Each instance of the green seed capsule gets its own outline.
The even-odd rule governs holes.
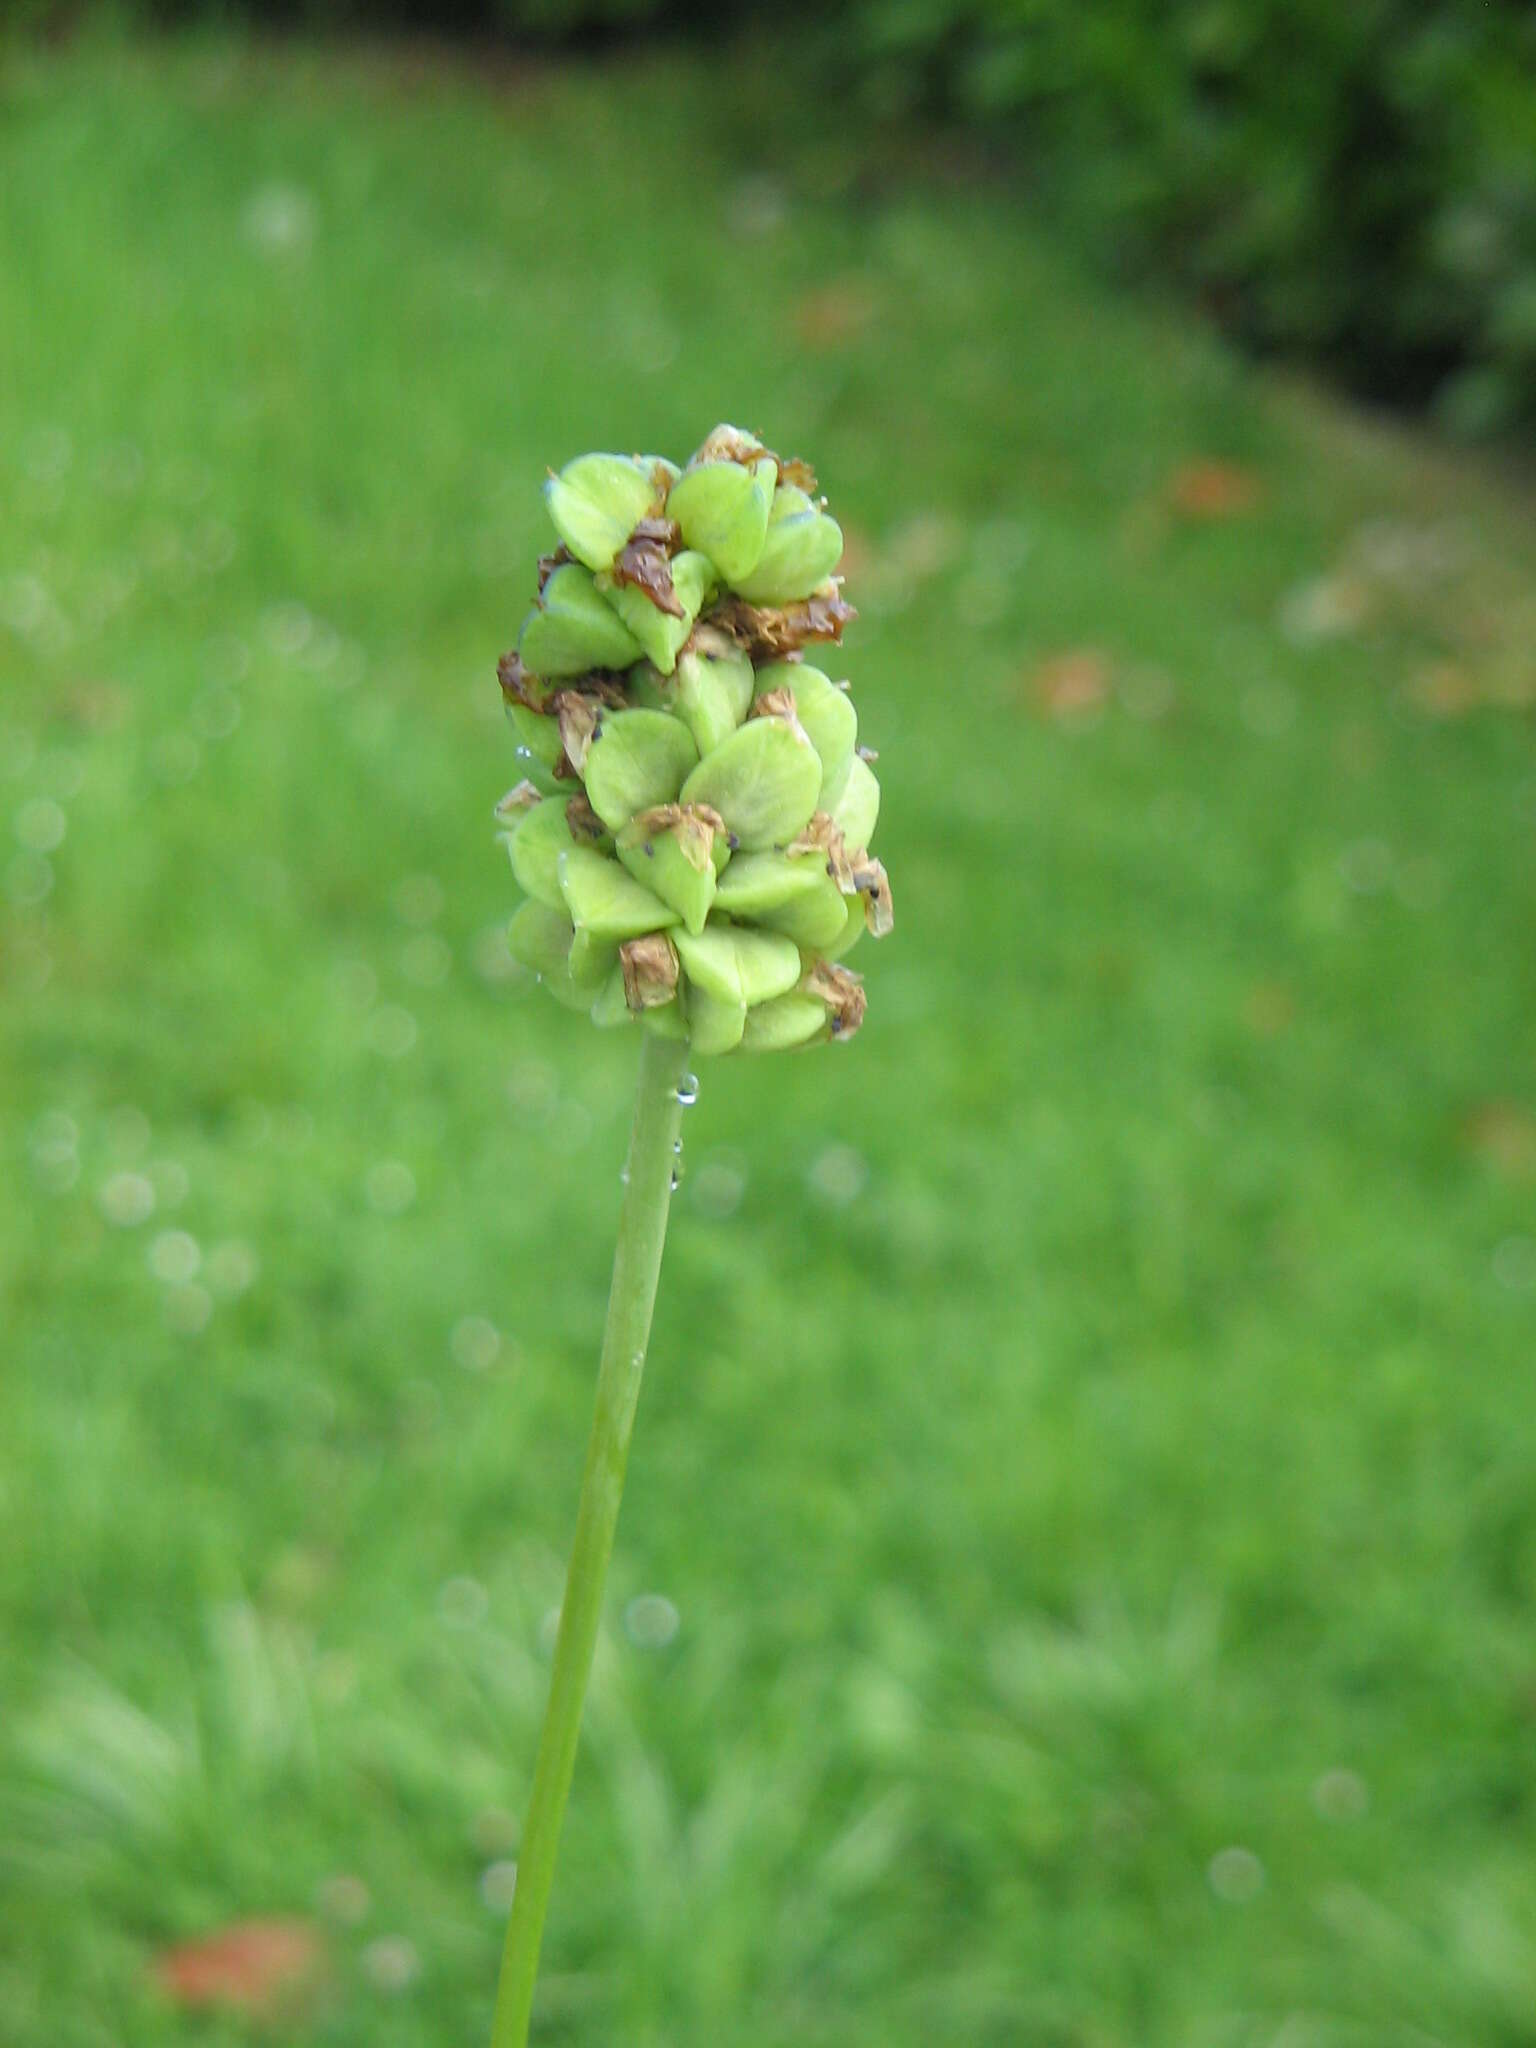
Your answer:
[[[619,960],[619,948],[611,938],[596,936],[589,928],[579,925],[575,929],[568,958],[568,971],[575,988],[586,990],[589,996],[601,988]]]
[[[677,912],[688,930],[696,934],[702,931],[716,893],[715,847],[725,850],[723,822],[713,813],[671,804],[638,814],[618,836],[617,857],[632,876]]]
[[[817,882],[827,880],[824,864],[817,854],[793,855],[776,850],[738,853],[721,883],[717,903],[722,914],[738,922],[760,922],[774,913],[814,893]]]
[[[637,709],[605,715],[587,752],[584,769],[587,796],[594,811],[612,831],[618,832],[638,813],[673,801],[698,761],[698,751],[685,725],[659,710]]]
[[[694,1052],[703,1055],[718,1055],[730,1052],[740,1044],[748,1011],[745,1004],[721,1001],[697,987],[690,989],[687,1001],[687,1017],[690,1041]]]
[[[814,811],[821,778],[821,762],[803,732],[785,717],[769,716],[750,719],[721,742],[690,774],[682,786],[683,802],[707,805],[720,814],[742,850],[753,851],[783,845],[805,826]]]
[[[777,464],[767,456],[749,467],[730,460],[703,463],[687,470],[669,492],[666,515],[678,524],[688,548],[705,553],[725,580],[733,585],[748,576],[757,565],[766,539],[775,486]]]
[[[818,509],[817,502],[801,485],[788,481],[778,484],[770,514],[770,525],[776,525]]]
[[[678,658],[673,683],[677,715],[687,724],[702,757],[713,751],[745,719],[754,694],[754,679],[750,660],[723,636],[702,627],[694,636],[694,644]]]
[[[518,766],[543,796],[549,796],[558,792],[560,784],[553,771],[562,753],[558,723],[554,717],[536,713],[518,702],[505,705],[506,716],[516,736]]]
[[[754,1007],[747,1012],[741,1046],[744,1052],[769,1052],[787,1050],[806,1043],[828,1032],[828,1010],[818,998],[792,992]]]
[[[680,1041],[689,1037],[683,1003],[675,997],[671,1002],[659,1007],[648,1008],[638,1013],[643,1026],[654,1034],[667,1039]]]
[[[799,946],[813,952],[841,937],[845,925],[847,900],[826,876],[818,877],[815,892],[766,916],[761,921],[766,928],[785,933]]]
[[[759,693],[787,688],[794,700],[796,715],[822,763],[822,777],[818,806],[828,809],[835,796],[831,793],[844,787],[857,740],[857,717],[850,697],[830,680],[821,670],[802,662],[772,664],[756,670],[756,687]]]
[[[649,660],[642,660],[626,672],[624,679],[626,697],[631,707],[665,712],[671,716],[676,710],[673,678],[661,678]]]
[[[585,847],[573,846],[559,855],[558,869],[560,884],[572,923],[591,940],[616,942],[677,924],[679,914],[633,879],[617,862]]]
[[[683,967],[691,984],[718,1001],[754,1005],[786,992],[795,985],[802,971],[798,949],[788,937],[712,921],[700,935],[679,931],[673,935]]]
[[[571,554],[591,571],[608,570],[638,521],[646,514],[657,498],[657,480],[651,468],[633,458],[601,453],[581,456],[546,481],[544,489],[547,508],[557,532]]]
[[[742,853],[732,863],[716,894],[716,908],[727,916],[786,934],[801,946],[816,951],[843,935],[848,901],[827,873],[825,860],[817,854],[796,856],[777,852]]]
[[[776,491],[762,551],[752,573],[739,581],[733,580],[733,589],[753,604],[778,605],[809,597],[829,578],[843,552],[843,535],[837,523],[802,491],[783,483]]]
[[[857,895],[843,898],[845,922],[840,932],[814,949],[824,959],[833,963],[843,958],[866,932],[868,928],[864,899]]]
[[[560,853],[575,845],[612,845],[611,840],[577,839],[570,828],[563,800],[548,798],[524,812],[509,840],[509,852],[514,875],[526,895],[564,914],[566,901],[559,882],[558,861]]]
[[[511,920],[508,932],[509,949],[516,961],[540,976],[556,970],[564,972],[574,931],[569,917],[537,901],[522,903]]]
[[[615,963],[590,1009],[591,1020],[601,1028],[613,1028],[633,1021],[635,1013],[630,1009],[626,996],[624,979],[621,968]]]
[[[868,847],[879,814],[880,794],[878,782],[867,763],[855,754],[843,790],[830,814],[850,849]]]
[[[523,904],[511,920],[508,930],[509,949],[515,959],[538,976],[542,984],[565,1006],[582,1010],[590,1005],[591,993],[577,988],[569,972],[569,956],[575,933],[568,919],[544,905],[531,900]]]
[[[538,601],[523,624],[517,651],[526,671],[532,676],[555,678],[581,674],[595,668],[623,669],[640,659],[644,650],[599,592],[589,571],[573,562],[558,566],[548,577]]]
[[[673,594],[681,614],[663,611],[645,590],[632,584],[617,584],[608,574],[599,579],[596,587],[637,646],[664,677],[672,673],[679,651],[688,637],[715,579],[712,563],[703,554],[687,550],[673,558],[670,564]]]

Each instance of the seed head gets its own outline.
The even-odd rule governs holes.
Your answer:
[[[633,1022],[691,1042],[694,1052],[769,1051],[853,1035],[865,1016],[860,977],[839,962],[866,930],[879,938],[893,927],[886,869],[870,852],[880,793],[848,689],[803,655],[835,646],[854,614],[834,573],[844,542],[805,462],[781,460],[754,435],[722,424],[681,468],[658,456],[583,455],[547,480],[544,498],[561,544],[540,562],[537,596],[516,644],[497,667],[522,775],[495,812],[524,901],[509,927],[510,949],[562,1002],[606,1026]]]

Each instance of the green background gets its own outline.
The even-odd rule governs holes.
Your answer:
[[[12,55],[0,123],[0,1056],[6,1201],[0,1212],[0,2033],[16,2048],[238,2041],[446,2045],[482,2037],[578,1474],[617,1207],[634,1041],[581,1028],[509,968],[500,937],[513,892],[489,812],[515,771],[493,672],[530,596],[544,469],[589,446],[687,451],[721,417],[813,459],[850,538],[846,672],[879,762],[897,932],[860,950],[871,1015],[852,1047],[702,1067],[537,2015],[548,2043],[1294,2048],[1536,2041],[1536,1626],[1534,878],[1536,531],[1527,484],[1242,366],[1192,325],[1106,295],[964,154],[867,123],[778,120],[750,74],[629,52],[584,71],[403,51],[263,50],[215,41]],[[278,2021],[183,2012],[152,1980],[166,1946],[274,1913],[323,1929],[324,1981]]]

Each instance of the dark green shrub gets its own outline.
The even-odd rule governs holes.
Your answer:
[[[1357,385],[1380,395],[1435,400],[1464,427],[1536,416],[1536,13],[1512,0],[1104,0],[871,0],[853,16],[858,70],[880,101],[1008,127],[1049,169],[1061,201],[1127,261],[1178,276],[1252,344],[1323,355]]]

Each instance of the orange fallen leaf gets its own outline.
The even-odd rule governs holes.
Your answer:
[[[1474,1107],[1465,1118],[1461,1133],[1464,1146],[1510,1180],[1536,1179],[1536,1114],[1519,1102],[1507,1099],[1494,1099]]]
[[[1258,1037],[1271,1038],[1279,1035],[1289,1028],[1295,1016],[1295,1001],[1292,992],[1285,984],[1277,982],[1258,982],[1249,989],[1244,1006],[1244,1016],[1250,1030]]]
[[[797,339],[807,347],[828,349],[842,347],[858,339],[869,328],[877,312],[875,297],[868,285],[856,276],[842,276],[802,296],[794,307],[794,326]]]
[[[1525,658],[1482,660],[1473,668],[1448,660],[1429,665],[1411,678],[1406,687],[1407,699],[1426,716],[1442,720],[1455,719],[1483,709],[1526,711],[1536,704],[1536,673]]]
[[[1228,519],[1253,511],[1263,494],[1260,480],[1253,472],[1232,463],[1203,458],[1183,465],[1174,472],[1168,484],[1168,499],[1175,510],[1188,519],[1216,521]]]
[[[1029,683],[1030,693],[1039,709],[1055,718],[1070,719],[1100,707],[1108,696],[1111,677],[1110,665],[1106,656],[1097,649],[1083,648],[1062,651],[1044,658],[1034,671]]]
[[[1444,661],[1430,665],[1418,672],[1409,683],[1407,693],[1415,707],[1429,716],[1441,719],[1453,719],[1469,714],[1484,702],[1483,694],[1474,677],[1456,663]]]
[[[61,702],[62,713],[72,722],[93,731],[110,731],[120,726],[132,711],[132,700],[120,684],[110,680],[81,678],[65,686]]]
[[[321,1975],[325,1953],[318,1931],[308,1922],[300,1919],[260,1918],[233,1923],[215,1932],[165,1949],[155,1958],[152,1971],[157,1982],[174,2003],[187,2008],[224,2007],[263,2017],[283,2008]]]

